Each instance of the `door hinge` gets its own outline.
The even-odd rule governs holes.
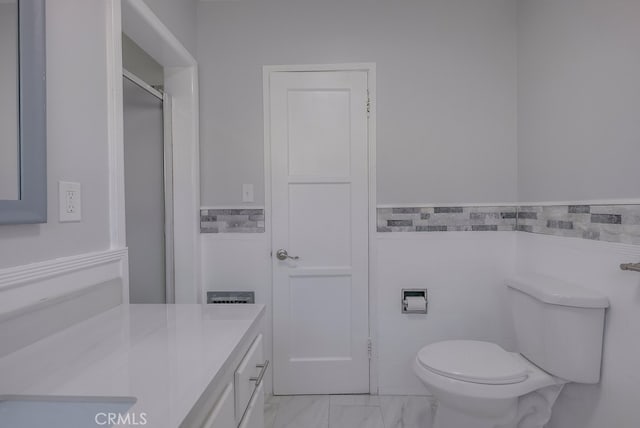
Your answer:
[[[371,103],[369,91],[367,88],[367,102],[366,104],[367,118],[370,118],[371,107]]]
[[[372,339],[370,338],[368,338],[367,342],[367,346],[368,358],[371,359],[372,357],[373,348]]]

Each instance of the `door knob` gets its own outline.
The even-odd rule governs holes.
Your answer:
[[[279,249],[278,251],[277,249],[276,255],[277,259],[283,261],[287,259],[297,260],[300,258],[297,256],[289,256],[286,250],[284,249]]]

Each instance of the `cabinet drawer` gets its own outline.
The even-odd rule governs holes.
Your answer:
[[[239,428],[264,428],[264,385],[262,382],[256,390],[245,414],[240,424]]]
[[[233,390],[234,392],[233,384],[229,383],[214,406],[210,414],[207,418],[202,428],[233,428],[236,426],[236,422],[234,412],[234,397]]]
[[[240,421],[243,416],[255,389],[258,387],[256,379],[260,375],[262,364],[265,363],[263,356],[263,352],[262,335],[258,335],[235,372],[234,384],[235,388],[235,411],[236,421]]]

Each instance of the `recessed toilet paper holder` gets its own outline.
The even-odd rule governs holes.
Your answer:
[[[428,305],[427,294],[427,289],[401,289],[401,312],[404,314],[426,314]]]

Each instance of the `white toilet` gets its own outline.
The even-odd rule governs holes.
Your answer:
[[[540,428],[548,422],[552,407],[563,386],[568,382],[599,383],[600,376],[605,309],[609,304],[608,298],[590,290],[549,277],[534,274],[512,278],[506,281],[517,339],[518,353],[507,352],[495,343],[469,340],[442,341],[423,347],[415,358],[413,369],[437,401],[434,428]]]

